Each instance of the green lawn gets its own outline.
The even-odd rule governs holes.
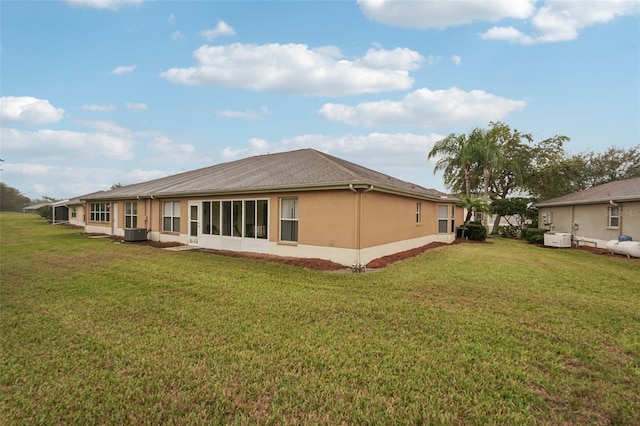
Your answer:
[[[109,239],[91,239],[76,229],[50,225],[32,214],[0,214],[1,284],[0,424],[9,424],[489,424],[640,424],[640,261],[573,250],[547,249],[498,238],[491,244],[462,244],[434,249],[373,274],[336,274],[197,252],[175,252],[132,244],[115,244]]]

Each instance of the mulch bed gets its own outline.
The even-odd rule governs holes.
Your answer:
[[[340,264],[327,260],[315,258],[301,258],[287,257],[264,254],[223,250],[204,249],[202,250],[210,253],[232,257],[266,261],[294,266],[320,271],[336,271],[350,269]],[[434,242],[423,246],[375,259],[367,264],[365,268],[372,269],[377,269],[386,267],[393,263],[416,256],[428,250],[449,245],[449,244],[441,242]],[[125,244],[132,244],[162,248],[182,246],[183,244],[176,242],[160,242],[147,240]],[[606,255],[627,258],[626,256],[616,254],[612,254],[606,249],[587,246],[575,247],[571,246],[570,250],[581,250],[590,252],[599,255]],[[458,238],[450,244],[494,244],[490,241],[475,241]],[[117,236],[109,236],[113,241],[118,242],[125,243],[123,237]],[[86,235],[93,236],[107,236],[106,234],[94,233],[86,233]],[[631,258],[631,260],[640,261],[640,258]],[[540,247],[549,248],[539,244]]]

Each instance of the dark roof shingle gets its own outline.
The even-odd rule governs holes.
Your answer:
[[[536,203],[538,207],[579,204],[588,204],[611,201],[634,200],[640,200],[640,177],[611,182],[593,187],[573,193]]]
[[[418,197],[435,198],[449,197],[443,192],[409,183],[313,149],[303,149],[288,152],[260,155],[185,172],[141,183],[124,186],[108,191],[92,194],[83,199],[117,199],[154,196],[161,197],[240,192],[251,192],[306,189],[344,185],[373,185],[377,189],[410,194]]]

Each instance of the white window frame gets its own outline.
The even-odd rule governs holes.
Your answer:
[[[553,211],[548,211],[544,213],[544,225],[552,225],[553,223]]]
[[[438,205],[438,234],[444,234],[448,233],[449,215],[449,205]],[[444,231],[441,230],[444,229]]]
[[[608,219],[608,223],[607,221],[608,228],[614,229],[618,229],[619,228],[620,220],[620,208],[617,206],[609,206],[608,209],[608,213],[607,215]],[[614,213],[615,210],[615,215]],[[615,225],[614,223],[615,220]]]
[[[110,203],[90,203],[90,221],[93,222],[110,223]]]
[[[264,198],[252,199],[227,199],[207,200],[202,202],[203,228],[203,234],[231,238],[242,238],[251,239],[268,240],[269,199]],[[229,233],[225,233],[225,229],[223,229],[224,216],[224,205],[228,206],[229,220]],[[247,219],[247,203],[253,203],[253,217],[250,223]],[[266,206],[266,213],[260,222],[260,208]],[[253,235],[249,236],[247,225],[253,225]],[[240,215],[240,219],[239,223],[234,223],[235,215]],[[209,217],[207,220],[204,216],[207,209],[209,210]],[[240,236],[234,229],[234,224],[239,228]],[[203,207],[207,203],[209,204],[207,208]]]
[[[137,228],[137,202],[125,202],[125,210],[124,214],[125,224],[125,228]]]
[[[180,201],[163,201],[162,224],[162,232],[171,232],[180,233],[180,226],[181,208]],[[168,230],[165,221],[166,219],[170,219],[169,223],[171,223]],[[167,206],[171,206],[170,210]],[[177,222],[177,227],[176,224],[176,219],[178,219]]]
[[[279,241],[295,243],[298,242],[299,236],[298,231],[299,233],[299,206],[297,197],[285,197],[280,199],[280,224]],[[283,234],[285,230],[284,223],[289,223],[294,235],[288,236],[284,236]],[[293,209],[288,209],[285,213],[285,202],[293,202]]]
[[[421,207],[421,202],[417,202],[416,205],[416,222],[417,224],[421,224],[422,220]]]

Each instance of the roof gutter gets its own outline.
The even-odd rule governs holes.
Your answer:
[[[632,195],[616,197],[610,197],[594,199],[586,200],[579,200],[552,202],[544,202],[536,203],[534,207],[554,207],[576,205],[600,204],[605,203],[615,202],[630,201],[640,201],[640,195],[636,194],[637,195]]]
[[[332,190],[341,190],[348,189],[352,191],[362,190],[364,192],[377,191],[396,195],[400,195],[427,200],[439,202],[452,202],[459,204],[460,200],[454,197],[431,196],[418,192],[409,191],[385,186],[375,186],[368,182],[343,182],[345,183],[327,184],[320,184],[289,186],[276,186],[253,188],[241,188],[222,190],[214,190],[173,193],[158,193],[142,195],[134,194],[120,195],[109,197],[108,194],[102,194],[98,197],[89,197],[80,199],[83,201],[114,201],[138,199],[169,199],[198,197],[250,194],[259,194],[279,192],[292,192],[309,191]]]

